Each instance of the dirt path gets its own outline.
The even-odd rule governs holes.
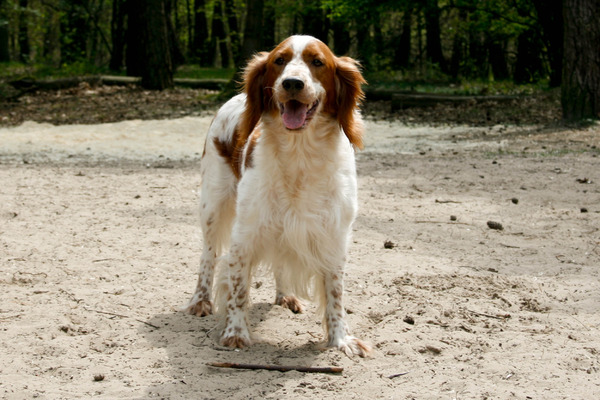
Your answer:
[[[358,156],[361,211],[355,225],[346,282],[346,306],[352,331],[373,344],[376,353],[370,360],[350,359],[336,351],[318,351],[323,332],[311,306],[300,316],[270,304],[275,292],[271,277],[261,275],[252,294],[251,324],[259,339],[256,345],[241,351],[230,351],[216,345],[215,317],[200,319],[176,311],[190,298],[202,244],[197,226],[198,161],[209,117],[161,121],[131,121],[104,125],[54,126],[29,123],[0,132],[0,399],[68,399],[93,397],[111,399],[267,398],[522,399],[587,399],[600,397],[600,296],[598,272],[600,265],[600,126],[578,131],[543,131],[533,128],[433,128],[369,121],[367,150]],[[219,370],[204,365],[210,361],[345,367],[342,375]],[[489,229],[487,221],[502,223],[503,230]]]

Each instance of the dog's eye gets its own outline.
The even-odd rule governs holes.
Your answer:
[[[318,59],[314,59],[312,63],[314,66],[319,67],[324,65],[322,61]]]
[[[280,57],[275,60],[275,64],[279,65],[283,65],[285,62],[284,58]]]

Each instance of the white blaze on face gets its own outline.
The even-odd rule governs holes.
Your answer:
[[[276,94],[279,100],[281,113],[284,125],[290,130],[300,129],[306,126],[319,104],[319,99],[325,91],[319,81],[312,76],[311,70],[304,57],[305,48],[312,42],[316,40],[310,36],[294,36],[290,38],[290,44],[293,56],[287,63],[282,73],[275,82]],[[284,88],[284,81],[287,79],[294,79],[302,81],[304,87],[300,90],[287,92]]]

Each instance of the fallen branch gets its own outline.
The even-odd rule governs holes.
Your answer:
[[[86,310],[95,312],[101,314],[108,315],[116,317],[125,318],[129,318],[133,319],[138,322],[145,324],[151,327],[156,329],[160,329],[160,327],[143,320],[132,317],[126,315],[109,312],[108,312],[97,310],[86,308]]]
[[[224,368],[244,369],[257,370],[265,370],[285,372],[295,370],[295,371],[311,373],[343,373],[343,367],[315,367],[293,366],[266,365],[250,364],[227,363],[221,362],[211,362],[206,364],[213,367]]]

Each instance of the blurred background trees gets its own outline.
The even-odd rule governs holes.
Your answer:
[[[563,102],[573,105],[567,114],[569,118],[598,117],[598,69],[581,64],[580,52],[594,52],[582,62],[597,63],[600,45],[598,35],[600,2],[596,0],[149,0],[0,0],[0,62],[18,62],[28,64],[41,64],[54,68],[92,67],[143,77],[145,87],[162,89],[171,86],[173,71],[183,64],[232,69],[240,68],[253,52],[270,49],[285,37],[295,33],[311,34],[328,43],[337,55],[347,54],[359,59],[368,75],[390,79],[441,82],[465,80],[510,81],[517,83],[543,83],[555,88],[566,82],[569,88],[563,87]],[[586,99],[576,101],[577,93],[570,87],[577,84],[585,70]]]

